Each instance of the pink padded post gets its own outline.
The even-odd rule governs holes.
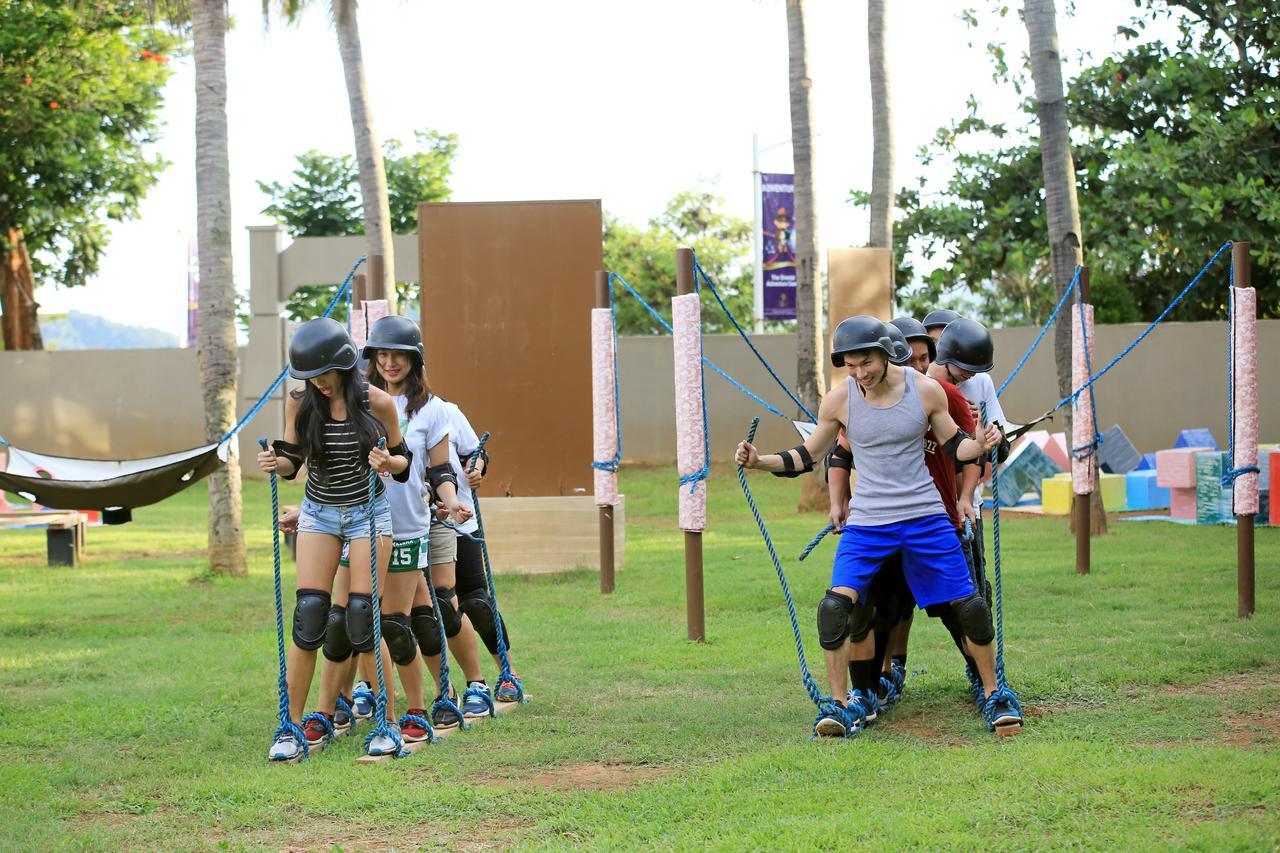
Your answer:
[[[1072,388],[1079,389],[1090,379],[1088,365],[1096,362],[1093,306],[1086,303],[1083,307],[1085,326],[1081,327],[1080,307],[1072,307]],[[1086,390],[1078,396],[1073,412],[1072,447],[1084,448],[1092,442],[1094,437],[1092,395]],[[1093,479],[1093,457],[1076,458],[1074,453],[1071,460],[1072,483],[1074,494],[1083,495],[1092,493],[1095,487]],[[1085,348],[1086,340],[1089,348],[1087,362]]]
[[[615,374],[614,345],[611,310],[597,307],[591,311],[591,352],[593,407],[593,453],[595,461],[604,462],[613,460],[617,452],[617,418],[615,394]],[[597,507],[614,506],[618,503],[617,472],[595,469],[594,474],[594,495]]]
[[[1234,402],[1234,445],[1235,457],[1231,463],[1235,468],[1256,467],[1258,460],[1257,435],[1257,358],[1256,335],[1256,291],[1252,288],[1233,288],[1234,351],[1233,380]],[[1236,515],[1253,515],[1259,513],[1259,474],[1252,472],[1240,476],[1234,481],[1233,510]]]
[[[700,471],[706,462],[704,436],[702,362],[700,304],[696,293],[672,297],[676,428],[677,432],[677,460],[679,476],[686,477]],[[692,489],[687,485],[679,486],[679,527],[685,531],[698,532],[706,529],[706,483],[698,482]]]

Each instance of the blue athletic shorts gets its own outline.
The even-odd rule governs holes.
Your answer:
[[[887,559],[895,553],[901,552],[904,576],[919,608],[964,598],[975,591],[961,545],[954,526],[945,513],[890,524],[875,526],[846,525],[842,534],[833,565],[831,587],[850,587],[858,592],[859,601],[866,601],[868,585]]]

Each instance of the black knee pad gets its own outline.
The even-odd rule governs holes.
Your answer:
[[[975,593],[952,604],[960,628],[969,640],[979,645],[989,645],[995,637],[991,608],[979,594]]]
[[[410,617],[411,626],[423,655],[430,657],[442,655],[443,647],[441,640],[439,623],[432,608],[428,606],[423,605],[415,607],[411,610]]]
[[[456,589],[452,587],[436,587],[435,591],[440,609],[440,618],[444,625],[446,638],[451,638],[458,635],[461,630],[461,616],[453,600],[456,595]]]
[[[330,606],[324,640],[323,652],[326,659],[339,664],[349,659],[352,653],[352,646],[346,624],[346,609],[343,605],[334,605]]]
[[[374,610],[371,595],[351,592],[348,597],[346,620],[347,631],[354,651],[361,653],[371,652],[374,648]]]
[[[498,644],[497,621],[487,594],[484,590],[471,590],[459,598],[459,608],[470,620],[474,628],[485,644],[490,654],[498,655]],[[503,628],[503,638],[506,648],[510,648],[509,635],[504,621]]]
[[[381,626],[383,638],[387,645],[390,657],[395,664],[402,666],[412,663],[417,654],[418,648],[408,615],[403,613],[384,613],[381,617]]]
[[[824,649],[833,651],[841,648],[847,638],[851,638],[856,642],[865,639],[872,629],[875,616],[875,607],[856,604],[852,598],[843,594],[828,590],[818,607],[818,628],[820,643]]]
[[[330,593],[321,590],[304,588],[296,590],[296,600],[292,628],[292,638],[295,645],[302,650],[313,651],[320,648],[325,638],[326,626],[331,600]]]
[[[947,629],[958,649],[964,654],[963,631],[959,623],[958,611],[950,605],[944,604],[942,605],[933,605],[926,609],[926,613],[930,616],[939,619]]]

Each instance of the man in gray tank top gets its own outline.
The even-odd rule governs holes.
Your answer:
[[[834,332],[831,359],[835,366],[848,368],[849,379],[834,386],[823,399],[814,431],[803,444],[789,450],[761,456],[747,441],[738,444],[737,463],[783,476],[797,476],[813,468],[813,457],[824,455],[844,427],[858,473],[847,522],[834,561],[831,586],[818,606],[818,636],[824,649],[831,696],[846,709],[843,715],[829,715],[816,722],[817,735],[842,736],[858,732],[874,708],[874,609],[866,603],[867,588],[887,557],[900,552],[905,576],[919,607],[950,606],[963,630],[984,686],[983,712],[989,727],[1008,732],[1021,726],[1021,715],[996,682],[991,609],[974,587],[961,546],[924,463],[923,437],[931,426],[944,451],[963,462],[979,458],[1001,440],[998,429],[989,425],[975,440],[962,432],[949,414],[945,392],[935,380],[888,362],[896,350],[884,323],[872,317],[860,316],[844,320]],[[854,661],[855,690],[845,699],[850,661]]]

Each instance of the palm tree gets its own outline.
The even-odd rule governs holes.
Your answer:
[[[894,207],[893,183],[895,153],[893,135],[890,82],[887,55],[886,0],[868,0],[868,49],[872,102],[873,149],[869,246],[892,249]]]
[[[393,233],[391,227],[387,183],[381,148],[374,125],[372,110],[370,105],[357,20],[357,0],[329,0],[330,15],[337,37],[347,90],[354,137],[363,207],[363,223],[366,240],[366,252],[370,257],[381,255],[384,259],[382,291],[395,308]],[[291,23],[296,23],[302,11],[312,0],[274,0],[278,13]],[[268,19],[273,0],[262,0],[263,17]],[[379,284],[370,281],[370,292],[375,292]]]
[[[789,67],[789,93],[793,157],[796,241],[797,381],[799,397],[812,412],[817,412],[821,397],[825,390],[822,363],[823,343],[825,338],[818,266],[818,247],[813,147],[812,81],[809,76],[803,0],[786,0]],[[823,505],[824,486],[816,472],[805,479],[801,503],[803,507]]]
[[[1062,75],[1062,62],[1056,27],[1056,12],[1053,0],[1024,0],[1024,17],[1029,37],[1030,59],[1040,130],[1039,142],[1045,191],[1045,211],[1049,234],[1051,270],[1057,299],[1061,299],[1083,259],[1076,176],[1069,136],[1069,122]],[[1054,351],[1060,397],[1066,397],[1071,391],[1071,336],[1069,323],[1059,322],[1055,328]],[[1092,526],[1096,532],[1105,532],[1106,518],[1101,505],[1100,489],[1095,489],[1091,507]],[[1071,433],[1069,407],[1067,433]]]

